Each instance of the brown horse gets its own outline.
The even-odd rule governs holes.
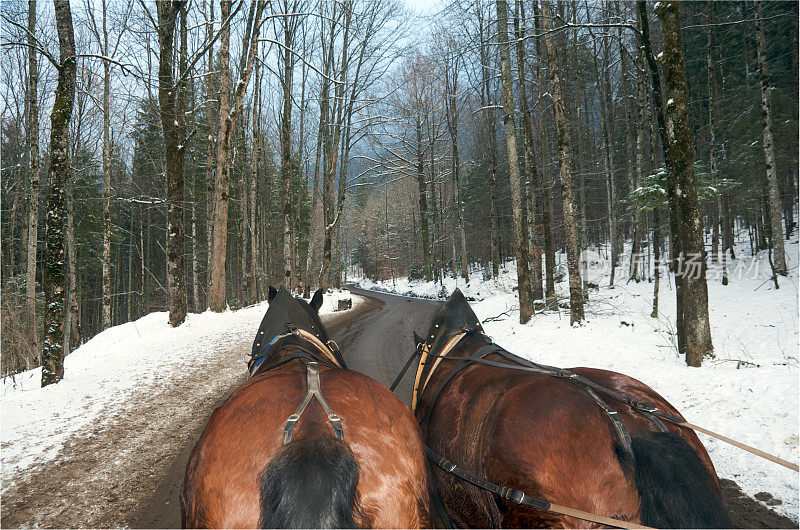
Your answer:
[[[181,497],[182,527],[320,528],[331,527],[422,527],[428,522],[428,481],[420,429],[407,407],[386,388],[360,373],[346,370],[343,358],[328,337],[317,313],[322,303],[322,291],[315,292],[310,305],[285,291],[270,288],[270,305],[254,341],[249,378],[213,414],[189,458]]]
[[[423,357],[417,372],[413,402],[426,445],[470,475],[504,487],[499,495],[477,487],[451,473],[435,467],[434,482],[446,513],[455,525],[465,527],[593,527],[596,523],[511,502],[518,491],[564,506],[620,520],[654,527],[728,527],[730,523],[721,501],[720,486],[710,458],[693,431],[663,422],[629,404],[648,402],[664,413],[680,418],[680,413],[647,385],[623,374],[597,369],[543,370],[493,345],[460,291],[455,292],[436,316],[425,339],[414,336]],[[580,384],[580,377],[641,401],[610,398]],[[491,363],[534,367],[526,370],[505,368]]]

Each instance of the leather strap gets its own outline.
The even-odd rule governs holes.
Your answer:
[[[334,412],[323,396],[320,388],[319,371],[319,365],[313,361],[305,361],[307,365],[307,392],[295,412],[287,419],[284,429],[283,445],[291,442],[295,427],[306,407],[312,398],[316,397],[333,428],[335,436],[338,440],[343,440],[343,430],[341,420]]]
[[[331,368],[337,368],[339,367],[321,358],[313,352],[299,345],[293,345],[291,347],[297,351],[287,355],[268,365],[262,364],[266,357],[261,356],[250,360],[249,364],[250,368],[250,374],[247,379],[250,379],[256,375],[273,369],[296,359],[301,359],[307,361],[317,362]]]
[[[468,331],[462,331],[451,337],[438,355],[429,355],[430,351],[430,346],[426,344],[422,344],[421,356],[416,373],[412,397],[412,411],[415,411],[418,399],[424,390],[435,369],[441,361],[455,346]],[[426,379],[420,389],[420,381],[423,370],[427,362],[429,356],[434,356],[436,360],[430,370]]]
[[[495,494],[516,504],[570,516],[580,519],[618,528],[645,529],[649,527],[584,511],[558,505],[541,498],[529,495],[524,492],[495,484],[461,469],[457,465],[441,456],[426,445],[426,457],[434,464],[445,472],[453,475],[477,487]]]
[[[403,368],[394,381],[390,387],[390,390],[393,392],[402,379],[412,363],[415,358],[421,355],[422,351],[422,345],[419,345],[414,351],[406,362]]]

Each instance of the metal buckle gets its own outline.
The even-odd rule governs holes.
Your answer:
[[[518,505],[522,503],[524,499],[525,494],[521,491],[517,490],[510,490],[506,498],[511,501]]]

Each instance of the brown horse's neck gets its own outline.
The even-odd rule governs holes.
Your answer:
[[[452,371],[457,369],[462,364],[458,361],[446,362],[449,357],[465,357],[471,355],[481,347],[491,343],[490,339],[481,333],[467,333],[448,351],[444,352],[445,348],[431,352],[425,361],[425,367],[419,377],[417,400],[415,411],[426,408],[430,405],[429,401],[435,393],[440,381],[447,377]],[[436,356],[441,355],[444,353],[444,358],[439,362]]]

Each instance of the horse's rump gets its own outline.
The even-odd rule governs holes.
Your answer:
[[[337,369],[322,369],[319,373],[321,389],[327,402],[343,422],[344,441],[333,439],[333,430],[319,403],[313,398],[301,416],[290,443],[282,445],[284,424],[306,394],[306,367],[297,360],[288,364],[256,376],[234,392],[214,413],[190,457],[183,494],[186,511],[185,526],[235,527],[262,525],[284,527],[368,526],[413,527],[425,524],[427,516],[427,484],[424,454],[418,426],[405,405],[384,387],[360,373]],[[321,495],[323,489],[328,497],[311,498],[311,491]],[[397,492],[387,498],[387,491]],[[342,509],[349,502],[350,510]],[[323,506],[326,498],[331,504]]]
[[[655,427],[646,417],[618,400],[602,397],[617,413],[633,437],[633,457],[621,451],[609,417],[592,399],[575,384],[559,378],[473,364],[455,377],[443,391],[433,411],[427,441],[438,452],[492,482],[545,498],[554,503],[625,520],[638,520],[647,525],[680,527],[695,526],[725,526],[728,521],[721,503],[717,478],[707,453],[692,431],[673,426],[669,434],[652,433]],[[461,524],[501,524],[505,526],[546,526],[558,523],[559,516],[519,506],[486,494],[467,484],[457,484],[437,472],[437,483],[471,493],[459,505],[468,516]],[[577,367],[572,371],[606,386],[652,402],[666,412],[678,414],[660,395],[639,381],[617,373]],[[653,466],[670,465],[675,473],[659,473]],[[583,525],[584,521],[567,518],[566,525]],[[696,514],[681,516],[679,511],[693,509]],[[423,403],[423,411],[431,404]]]

